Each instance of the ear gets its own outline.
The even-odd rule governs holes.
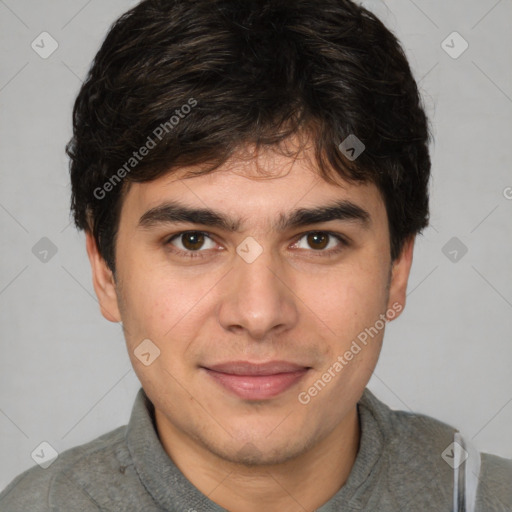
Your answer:
[[[112,322],[121,322],[121,317],[118,304],[115,280],[112,272],[99,252],[96,242],[93,236],[90,232],[86,232],[86,247],[92,271],[93,284],[100,307],[102,315],[108,320]]]
[[[407,286],[409,276],[413,258],[413,253],[415,237],[414,235],[405,241],[400,254],[392,264],[392,266],[388,304],[388,310],[391,309],[397,314],[392,318],[396,318],[403,310],[406,304]]]

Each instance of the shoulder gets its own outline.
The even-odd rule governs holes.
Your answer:
[[[85,444],[67,450],[59,454],[52,464],[45,469],[39,466],[35,466],[18,475],[0,494],[0,510],[12,512],[50,512],[61,510],[64,505],[67,510],[80,510],[84,512],[97,512],[100,508],[94,498],[89,494],[87,485],[83,485],[92,474],[101,475],[111,475],[119,472],[119,463],[130,458],[124,442],[126,425],[107,433]]]
[[[433,417],[424,414],[391,409],[366,389],[360,404],[375,418],[383,439],[382,461],[387,469],[384,473],[388,488],[393,489],[395,493],[403,494],[403,500],[413,495],[419,500],[422,495],[432,501],[435,495],[440,503],[448,503],[452,501],[455,471],[454,451],[455,435],[458,429]],[[474,473],[478,487],[476,512],[506,512],[512,510],[512,460],[485,453],[478,452],[468,437],[462,437],[467,458],[464,462],[466,472]]]
[[[453,478],[452,458],[455,428],[434,418],[420,414],[413,414],[401,411],[392,411],[395,430],[395,439],[400,440],[395,446],[404,443],[402,447],[421,456],[422,460],[431,460],[431,467],[449,469],[448,477]],[[512,511],[512,459],[505,458],[495,455],[478,451],[468,437],[463,437],[464,449],[467,458],[464,462],[466,472],[471,471],[477,478],[477,502],[481,504],[476,510],[489,511]]]
[[[484,511],[491,510],[494,512],[506,512],[512,510],[512,459],[507,459],[491,454],[481,453],[481,468],[477,496],[477,511]]]
[[[454,434],[458,431],[454,427],[434,418],[424,414],[399,410],[393,410],[366,389],[360,402],[360,406],[364,407],[373,417],[383,438],[384,452],[400,459],[410,459],[414,456],[421,463],[432,461],[438,462],[443,460],[442,455],[444,451],[454,441]]]

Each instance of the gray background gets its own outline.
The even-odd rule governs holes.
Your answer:
[[[391,407],[425,413],[458,427],[480,449],[512,458],[512,340],[512,196],[511,147],[512,135],[511,0],[446,1],[394,0],[363,2],[383,18],[402,41],[419,82],[433,127],[432,225],[417,242],[405,314],[388,326],[382,356],[368,387]],[[0,314],[1,336],[0,385],[0,490],[21,471],[35,464],[29,455],[44,440],[59,452],[92,439],[127,422],[138,383],[128,359],[120,326],[103,320],[94,295],[83,236],[70,224],[68,171],[64,147],[70,136],[72,104],[90,63],[111,22],[137,2],[124,0],[0,0],[1,65],[0,70],[0,221],[2,237],[0,256]],[[51,56],[43,60],[30,45],[45,30],[60,44]],[[455,30],[470,44],[467,50],[454,60],[440,44]],[[45,236],[55,245],[58,253],[44,255],[31,249]],[[445,44],[452,53],[461,51],[461,40],[451,37]],[[455,236],[458,246],[445,246]],[[463,256],[461,243],[469,250]]]

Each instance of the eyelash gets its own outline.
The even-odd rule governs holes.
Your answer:
[[[298,243],[303,238],[310,234],[316,233],[317,234],[324,234],[334,238],[340,243],[338,247],[330,250],[316,250],[311,249],[315,257],[334,257],[347,247],[349,246],[349,242],[339,234],[329,231],[314,230],[303,233],[299,236],[294,243]],[[202,258],[207,257],[200,253],[207,251],[198,250],[196,251],[184,251],[173,246],[171,242],[183,235],[192,233],[195,234],[201,234],[213,240],[212,236],[207,232],[196,230],[189,230],[187,231],[183,231],[175,234],[165,240],[164,245],[168,247],[172,247],[172,252],[177,255],[188,258]]]

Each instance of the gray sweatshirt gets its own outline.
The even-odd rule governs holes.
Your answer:
[[[315,512],[428,512],[512,512],[512,460],[471,451],[462,441],[453,446],[455,429],[428,416],[392,410],[366,389],[358,405],[361,430],[360,448],[348,479],[335,495]],[[46,469],[36,466],[16,477],[0,494],[0,512],[119,512],[219,512],[226,511],[200,492],[176,467],[161,445],[155,427],[153,406],[141,387],[136,397],[129,424],[118,428],[88,443],[65,451]],[[458,505],[459,509],[454,510],[454,488]],[[473,490],[470,476],[477,485]]]

